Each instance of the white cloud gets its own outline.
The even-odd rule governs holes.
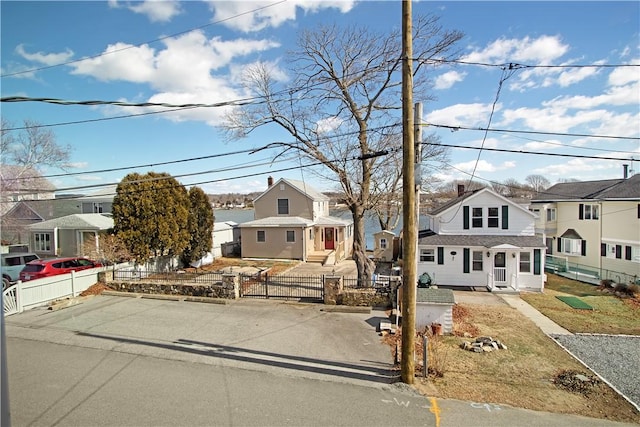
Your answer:
[[[331,132],[339,128],[343,121],[343,120],[337,117],[330,117],[332,118],[322,119],[316,123],[316,132],[321,135]]]
[[[355,0],[293,0],[269,6],[263,1],[258,0],[246,1],[209,0],[210,9],[215,11],[213,21],[217,22],[230,28],[246,32],[258,31],[270,27],[278,27],[287,21],[295,20],[297,9],[301,8],[305,13],[314,13],[324,9],[333,8],[345,13],[351,10],[355,4]]]
[[[129,4],[128,7],[133,12],[146,15],[151,22],[168,22],[175,16],[181,13],[180,3],[175,0],[147,0],[140,3]]]
[[[549,108],[572,109],[588,109],[607,105],[610,106],[636,105],[640,104],[640,82],[637,82],[623,86],[615,86],[610,88],[599,95],[591,97],[581,95],[569,96],[563,96],[555,98],[549,101],[544,101],[542,105]]]
[[[551,64],[555,60],[563,56],[568,51],[569,46],[562,43],[558,36],[548,36],[544,35],[534,39],[527,37],[520,39],[511,39],[501,38],[489,44],[483,49],[475,51],[465,56],[462,60],[472,62],[497,63],[513,62],[524,63],[531,65]]]
[[[506,161],[501,164],[496,165],[482,159],[476,162],[475,160],[456,164],[453,166],[458,169],[467,173],[471,173],[475,170],[476,174],[491,172],[502,171],[512,169],[517,165],[514,161]]]
[[[84,168],[88,167],[88,162],[72,162],[74,163],[69,163],[65,165],[66,168],[77,169],[86,169]]]
[[[463,126],[467,127],[471,126],[486,125],[491,111],[491,105],[487,104],[473,103],[475,104],[457,104],[438,110],[434,110],[427,114],[427,122],[439,125],[458,126]],[[500,110],[501,105],[499,103],[496,107],[496,111]]]
[[[140,83],[152,81],[155,71],[155,51],[147,45],[138,46],[122,43],[118,43],[108,46],[101,56],[86,59],[70,65],[73,67],[71,74],[88,75],[102,81],[119,80]]]
[[[437,77],[435,81],[434,88],[438,90],[448,89],[452,87],[455,83],[463,81],[467,74],[468,73],[462,73],[455,71],[449,71],[449,72],[442,74]]]
[[[56,65],[70,60],[73,56],[74,52],[67,48],[65,52],[55,53],[45,53],[41,52],[33,53],[28,53],[24,48],[24,44],[19,44],[15,49],[18,54],[27,60],[35,62],[46,65]]]
[[[620,67],[614,69],[610,74],[608,80],[608,84],[615,86],[620,86],[625,85],[631,83],[637,83],[640,79],[640,70],[636,67]],[[640,65],[640,59],[636,58],[628,64],[633,65]]]

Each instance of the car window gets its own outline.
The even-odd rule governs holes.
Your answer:
[[[32,272],[30,273],[42,271],[44,268],[44,266],[37,264],[33,264],[35,265],[27,264],[22,271],[27,273]]]
[[[63,262],[59,262],[55,263],[53,263],[50,265],[54,268],[63,268]]]
[[[24,258],[24,262],[25,264],[29,262],[40,258],[36,255],[26,255]]]
[[[80,266],[93,266],[93,263],[91,261],[84,259],[82,259],[77,260],[77,261]]]
[[[9,257],[3,258],[3,264],[9,266],[14,266],[21,265],[21,258],[20,256],[16,256],[14,257]]]

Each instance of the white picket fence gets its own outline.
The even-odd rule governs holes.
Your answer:
[[[19,282],[3,291],[3,311],[5,316],[21,312],[25,310],[45,305],[53,301],[77,296],[91,286],[98,282],[98,273],[105,270],[105,267],[101,267],[68,274],[58,275],[46,278],[23,282]]]

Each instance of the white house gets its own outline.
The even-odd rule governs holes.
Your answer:
[[[523,290],[542,291],[544,287],[544,254],[545,246],[541,237],[536,237],[534,227],[536,215],[517,203],[510,200],[487,188],[465,193],[462,186],[458,197],[432,211],[429,215],[430,229],[420,232],[417,255],[417,274],[428,273],[436,285],[456,287],[486,287],[492,291],[501,289],[516,291]]]

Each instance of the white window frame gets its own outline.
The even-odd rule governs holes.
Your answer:
[[[498,228],[500,223],[500,209],[497,207],[491,207],[487,208],[487,227],[490,228]],[[495,215],[491,215],[491,210],[495,210]],[[496,223],[492,224],[492,220],[496,221],[494,222]]]
[[[552,221],[556,221],[556,208],[547,208],[546,211],[546,221],[548,222]]]
[[[519,257],[519,261],[518,268],[520,273],[525,273],[529,274],[532,272],[531,269],[531,252],[525,251],[527,252],[520,252]]]
[[[34,250],[37,252],[52,252],[51,247],[52,238],[51,233],[45,233],[34,233]]]
[[[286,230],[286,234],[285,232],[286,237],[285,238],[287,243],[295,243],[295,230]]]
[[[584,219],[587,220],[598,220],[599,218],[599,205],[597,204],[584,204]]]
[[[420,262],[435,262],[435,249],[431,248],[424,248],[420,250]]]
[[[472,271],[483,271],[483,264],[484,258],[483,256],[484,252],[482,251],[473,251],[472,254]]]
[[[483,228],[484,221],[483,220],[483,213],[484,209],[481,207],[472,207],[471,210],[471,227],[474,228]],[[480,224],[476,226],[476,221],[478,221],[478,219]],[[480,215],[476,215],[477,211],[479,211]]]
[[[582,256],[582,239],[575,239],[561,238],[561,253],[577,256]]]
[[[383,249],[387,249],[388,245],[387,239],[385,238],[381,238],[380,241],[380,248]]]

